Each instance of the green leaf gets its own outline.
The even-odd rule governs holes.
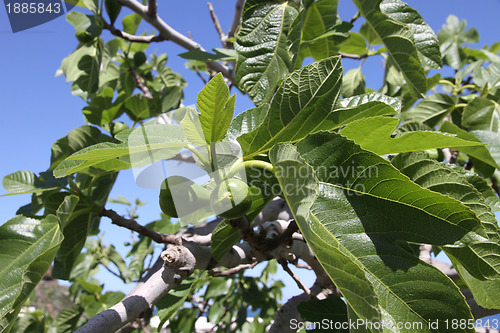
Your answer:
[[[237,115],[232,121],[229,127],[227,132],[227,136],[229,140],[234,140],[238,137],[244,134],[252,131],[258,128],[264,121],[268,112],[269,108],[269,104],[263,104],[262,106],[250,109],[243,112]]]
[[[425,96],[427,90],[426,83],[426,76],[422,67],[413,37],[414,33],[407,25],[397,21],[380,11],[379,5],[380,0],[375,1],[371,0],[353,0],[360,12],[372,29],[383,41],[387,49],[389,56],[393,61],[394,65],[402,72],[414,96],[417,97]]]
[[[224,220],[219,223],[212,233],[211,251],[215,261],[220,261],[225,254],[240,240],[240,235],[238,231],[231,227],[228,220]]]
[[[463,296],[453,282],[434,267],[419,260],[406,242],[441,245],[454,244],[470,244],[473,238],[484,238],[485,232],[480,222],[472,211],[457,201],[446,196],[424,189],[413,183],[382,158],[364,150],[350,141],[335,133],[321,132],[312,135],[298,143],[296,150],[289,144],[278,145],[270,153],[271,161],[275,167],[281,186],[290,188],[284,193],[302,232],[318,259],[358,316],[363,317],[363,311],[369,306],[379,310],[382,321],[420,323],[419,332],[431,332],[429,322],[441,321],[439,332],[457,332],[444,326],[443,320],[454,318],[471,319],[471,314]],[[376,294],[356,291],[355,294],[364,296],[368,303],[363,307],[351,301],[351,297],[342,290],[345,283],[338,278],[338,272],[345,268],[332,263],[336,251],[342,253],[354,265],[363,271]]]
[[[227,86],[221,73],[219,73],[199,92],[197,100],[197,106],[200,111],[200,117],[199,117],[205,139],[207,143],[218,142],[222,140],[225,136],[233,117],[236,95],[234,94],[229,98],[229,89]]]
[[[349,38],[344,41],[339,45],[340,49],[340,51],[349,54],[362,55],[366,55],[369,51],[368,47],[367,47],[365,38],[360,34],[353,32],[348,33],[350,34]]]
[[[473,147],[451,147],[463,152],[470,156],[475,158],[495,168],[500,168],[499,164],[500,160],[500,156],[499,155],[496,162],[495,159],[490,152],[488,146],[475,146]],[[457,137],[465,140],[472,141],[490,143],[483,141],[475,135],[464,130],[460,128],[451,122],[447,121],[441,125],[440,130],[441,132],[445,132],[458,135]],[[493,147],[493,151],[495,150]],[[494,143],[495,141],[491,142]]]
[[[100,51],[95,55],[97,56],[84,55],[78,63],[78,67],[82,72],[82,73],[75,82],[82,90],[91,94],[96,92],[99,87],[100,59]]]
[[[75,305],[70,307],[65,308],[58,314],[55,322],[57,333],[70,333],[76,330],[77,324],[79,319],[83,313],[83,308],[79,305]]]
[[[101,133],[99,129],[92,126],[86,125],[77,128],[69,132],[68,135],[58,140],[52,145],[51,160],[51,165],[49,170],[53,170],[57,165],[72,154],[82,149],[101,142],[109,142],[113,140],[111,137]]]
[[[326,319],[330,324],[327,330],[325,326],[322,330],[318,326],[315,332],[349,332],[347,328],[341,329],[334,329],[337,327],[334,323],[344,323],[348,322],[346,303],[339,297],[330,294],[326,299],[321,300],[315,299],[300,303],[297,307],[297,309],[303,319],[310,323],[321,322]]]
[[[184,129],[186,137],[189,141],[195,145],[200,146],[206,146],[207,144],[203,130],[200,120],[200,116],[198,112],[194,108],[190,107],[186,107],[186,112],[184,117],[180,123]]]
[[[154,103],[158,101],[156,101],[146,97],[143,93],[137,93],[127,99],[124,104],[126,111],[127,115],[134,121],[139,121],[143,120],[159,115],[162,111],[159,103]]]
[[[232,50],[224,49],[212,49],[216,53],[211,53],[197,49],[183,53],[179,54],[180,57],[185,59],[202,61],[206,62],[211,61],[234,61],[237,59],[237,55],[236,51]]]
[[[270,149],[274,145],[280,142],[299,140],[312,132],[324,129],[331,129],[339,126],[339,120],[341,112],[335,112],[336,102],[339,96],[341,82],[342,70],[339,57],[332,57],[325,60],[313,63],[290,74],[281,85],[271,101],[269,110],[263,123],[256,129],[239,137],[238,140],[245,154],[249,157],[257,155]]]
[[[0,226],[0,279],[1,283],[0,294],[0,331],[8,331],[24,303],[28,298],[38,282],[42,279],[49,268],[63,238],[57,218],[52,214],[41,220],[37,220],[20,216],[15,217]]]
[[[449,113],[453,111],[458,100],[457,96],[451,96],[441,93],[437,93],[428,96],[417,104],[414,108],[401,113],[400,118],[402,121],[407,122],[415,121],[424,123],[430,127],[434,127],[446,117]]]
[[[113,102],[114,94],[114,89],[108,86],[103,89],[103,90],[93,97],[88,106],[82,110],[86,120],[91,123],[99,126],[110,123],[117,118],[124,112],[122,106],[126,96],[125,92],[121,91],[115,100]]]
[[[269,101],[280,81],[294,68],[300,40],[300,35],[293,31],[300,31],[292,29],[292,25],[299,12],[288,2],[261,0],[250,0],[245,2],[242,15],[240,30],[233,45],[238,55],[238,59],[235,76],[238,87],[247,93],[256,105],[260,105]]]
[[[41,172],[39,177],[30,171],[22,170],[8,175],[3,178],[2,184],[5,189],[11,193],[6,195],[18,194],[35,193],[53,190],[59,188],[67,186],[67,179],[55,179],[52,174],[52,172]]]
[[[306,12],[302,20],[302,32],[299,58],[297,65],[302,64],[302,60],[307,57],[311,57],[316,61],[338,54],[339,43],[349,37],[348,30],[353,26],[343,24],[339,18],[337,12],[338,0],[320,0],[318,1],[311,1],[305,5],[307,6]]]
[[[480,192],[485,200],[485,201],[489,206],[493,212],[500,211],[500,198],[496,194],[491,187],[486,181],[486,180],[475,173],[465,169],[458,167],[455,168],[464,175],[468,182],[476,188],[476,190]]]
[[[482,142],[487,144],[486,148],[496,163],[497,164],[496,168],[500,170],[500,133],[496,133],[491,131],[479,130],[476,130],[469,132],[473,135],[478,138]]]
[[[108,15],[110,19],[110,24],[113,26],[121,10],[122,6],[117,0],[105,0],[105,8]]]
[[[425,22],[417,11],[402,1],[398,0],[383,0],[380,5],[380,10],[393,19],[407,25],[412,29],[414,41],[420,57],[422,61],[430,68],[437,69],[442,67],[442,62],[441,55],[437,38],[434,32]]]
[[[357,120],[349,124],[340,131],[341,134],[349,139],[354,141],[363,148],[381,155],[392,153],[406,152],[423,150],[437,148],[469,146],[477,146],[481,144],[475,141],[469,141],[443,133],[431,131],[413,131],[394,138],[391,137],[399,122],[397,118],[383,117],[371,117]]]
[[[127,16],[123,18],[122,22],[123,26],[123,31],[132,35],[136,34],[139,25],[142,19],[138,14],[134,13],[132,14]]]
[[[427,154],[421,152],[408,154],[400,154],[393,159],[391,163],[414,182],[423,187],[458,200],[471,209],[481,221],[486,231],[488,239],[481,239],[476,243],[472,243],[465,247],[455,245],[442,247],[444,251],[467,268],[470,274],[479,279],[500,279],[500,229],[494,215],[482,196],[467,180],[465,176],[443,163],[430,159]]]
[[[159,160],[171,158],[179,153],[180,149],[186,146],[186,139],[183,128],[178,125],[155,124],[146,126],[142,125],[130,132],[127,141],[118,144],[109,142],[96,144],[82,149],[68,157],[64,162],[60,163],[54,171],[54,177],[60,177],[84,170],[92,166],[98,168],[103,168],[109,171],[119,170],[134,167],[141,167]]]
[[[466,105],[462,114],[462,126],[469,131],[480,130],[496,132],[500,132],[500,117],[498,108],[493,101],[482,97],[476,97]]]
[[[193,288],[196,284],[196,280],[192,278],[182,280],[181,284],[173,289],[159,301],[155,304],[158,309],[157,314],[160,320],[159,328],[163,327],[166,321],[172,318],[180,307],[182,306],[187,298],[191,293]]]
[[[64,228],[70,217],[76,207],[79,200],[79,197],[78,197],[74,195],[69,195],[67,196],[66,196],[61,204],[58,208],[56,212],[56,215],[59,221],[61,228],[61,230],[64,230]]]
[[[441,53],[445,58],[447,64],[457,70],[463,66],[465,59],[461,45],[464,43],[477,43],[479,40],[479,35],[474,27],[466,31],[466,21],[464,20],[460,21],[455,15],[449,15],[446,24],[438,33],[438,37],[440,45],[440,49]]]
[[[344,108],[350,108],[362,105],[380,105],[380,103],[376,104],[377,103],[369,103],[372,102],[381,102],[390,106],[395,110],[399,112],[401,111],[401,100],[399,99],[375,92],[371,93],[367,93],[362,95],[355,96],[348,98],[346,98],[340,101],[340,105]],[[386,114],[392,114],[391,112]]]
[[[342,83],[342,87],[341,89],[343,98],[346,98],[365,93],[365,81],[363,73],[361,72],[361,68],[355,68],[350,70],[345,73]]]
[[[60,69],[57,71],[56,76],[64,74],[66,78],[66,82],[75,81],[82,75],[86,75],[84,71],[80,69],[78,65],[82,58],[86,56],[97,57],[99,51],[92,45],[84,45],[82,44],[72,53],[68,56],[62,60]]]

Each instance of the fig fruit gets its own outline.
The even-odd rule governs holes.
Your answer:
[[[252,194],[248,185],[244,182],[236,178],[230,178],[232,179],[227,179],[218,184],[212,193],[210,199],[210,205],[215,214],[223,218],[230,219],[238,218],[244,216],[249,210],[252,204]]]

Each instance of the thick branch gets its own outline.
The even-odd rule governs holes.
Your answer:
[[[113,224],[123,227],[136,232],[146,237],[150,238],[154,241],[158,243],[172,243],[174,239],[172,235],[164,235],[156,232],[146,227],[141,225],[134,220],[125,218],[121,216],[114,211],[113,210],[103,209],[100,215],[110,218]]]
[[[148,8],[136,0],[118,0],[120,4],[130,9],[136,13],[158,30],[160,34],[165,40],[169,40],[188,50],[200,50],[205,51],[205,49],[199,44],[193,41],[186,36],[183,35],[171,27],[158,16],[152,17],[148,15]],[[207,66],[212,70],[222,73],[231,83],[235,84],[234,73],[229,67],[217,62],[207,62]]]
[[[119,303],[107,310],[102,312],[91,318],[86,324],[76,331],[78,333],[104,333],[115,332],[130,322],[145,316],[153,305],[172,289],[179,285],[182,280],[190,275],[194,269],[195,257],[186,247],[170,245],[172,246],[162,253],[162,258],[170,260],[158,270],[151,275],[147,282],[136,289]]]

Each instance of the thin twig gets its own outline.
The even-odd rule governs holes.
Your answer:
[[[103,209],[100,214],[100,216],[104,216],[110,218],[113,224],[123,227],[136,232],[143,236],[151,238],[154,241],[158,243],[167,243],[174,244],[174,235],[164,235],[154,231],[146,227],[141,225],[134,220],[125,218],[114,211],[109,209]]]
[[[130,34],[124,31],[117,29],[112,25],[105,23],[103,27],[104,29],[108,30],[115,36],[119,37],[123,39],[131,42],[142,43],[147,43],[160,42],[166,40],[160,35],[138,36]]]
[[[493,176],[490,178],[492,183],[491,188],[492,186],[492,188],[499,197],[500,195],[500,189],[498,185],[498,181],[496,177]]]
[[[220,40],[223,47],[226,48],[227,36],[222,29],[219,21],[216,15],[213,7],[211,3],[209,1],[207,4],[210,14],[212,20],[215,28],[217,32],[219,35]]]
[[[358,11],[349,21],[349,23],[353,24],[360,16],[360,12]]]
[[[134,68],[130,68],[129,70],[136,83],[137,88],[139,88],[143,93],[146,98],[152,99],[153,97],[148,87],[144,84],[143,80],[137,73]]]
[[[213,272],[213,276],[217,277],[224,276],[228,276],[233,275],[237,273],[246,269],[250,269],[255,267],[258,263],[256,260],[254,263],[250,264],[243,264],[230,269],[225,270],[221,271],[215,271]]]
[[[285,271],[286,272],[289,274],[296,283],[299,288],[303,290],[307,295],[311,295],[311,292],[309,288],[303,284],[303,283],[297,275],[290,269],[286,260],[282,259],[281,259],[277,262],[279,262]]]
[[[338,53],[342,58],[346,58],[360,60],[368,57],[368,54],[359,55],[355,54],[351,54],[342,52],[339,51]]]

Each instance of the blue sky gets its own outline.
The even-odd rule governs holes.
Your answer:
[[[70,86],[63,77],[53,77],[62,59],[73,51],[77,44],[74,34],[74,28],[65,20],[64,16],[32,29],[13,34],[10,29],[6,12],[2,7],[0,11],[0,40],[2,47],[0,54],[1,73],[0,86],[0,110],[2,124],[0,134],[0,177],[19,170],[30,170],[37,173],[48,169],[51,143],[64,136],[71,130],[85,123],[80,110],[86,105],[80,98],[71,95]],[[498,25],[498,14],[500,10],[500,0],[483,0],[474,2],[463,0],[412,0],[407,2],[418,11],[435,31],[439,30],[449,14],[453,14],[462,19],[466,19],[469,27],[475,26],[481,35],[480,46],[500,41],[500,29]],[[194,39],[208,50],[220,46],[218,36],[211,22],[205,1],[193,0],[159,2],[159,15],[171,26],[186,35],[190,32]],[[143,189],[136,187],[130,170],[121,173],[110,197],[121,195],[133,200],[138,197],[150,204],[139,209],[140,222],[144,224],[158,218],[157,191]],[[164,42],[151,46],[150,51],[169,54],[168,65],[184,76],[189,85],[185,90],[185,105],[194,104],[198,92],[204,85],[195,74],[184,68],[184,60],[175,55],[186,51],[172,43]],[[0,197],[0,224],[15,216],[16,209],[30,201],[30,195]],[[381,84],[383,68],[381,57],[366,60],[363,68],[369,87],[378,89]],[[211,0],[223,28],[227,30],[231,23],[235,1],[221,0]],[[110,227],[106,220],[101,225],[106,234],[105,242],[128,241],[131,233],[116,227]],[[340,0],[339,9],[340,16],[346,21],[355,14],[356,10],[351,0]],[[238,95],[236,105],[237,113],[246,110],[252,105],[246,96]],[[297,292],[292,281],[286,283],[292,286],[285,297]],[[149,25],[141,25],[138,32],[151,31]],[[353,61],[344,63],[346,68],[359,65]],[[131,12],[124,8],[121,13],[127,15]],[[103,36],[106,40],[111,37],[106,31]],[[6,193],[2,188],[0,194]]]

